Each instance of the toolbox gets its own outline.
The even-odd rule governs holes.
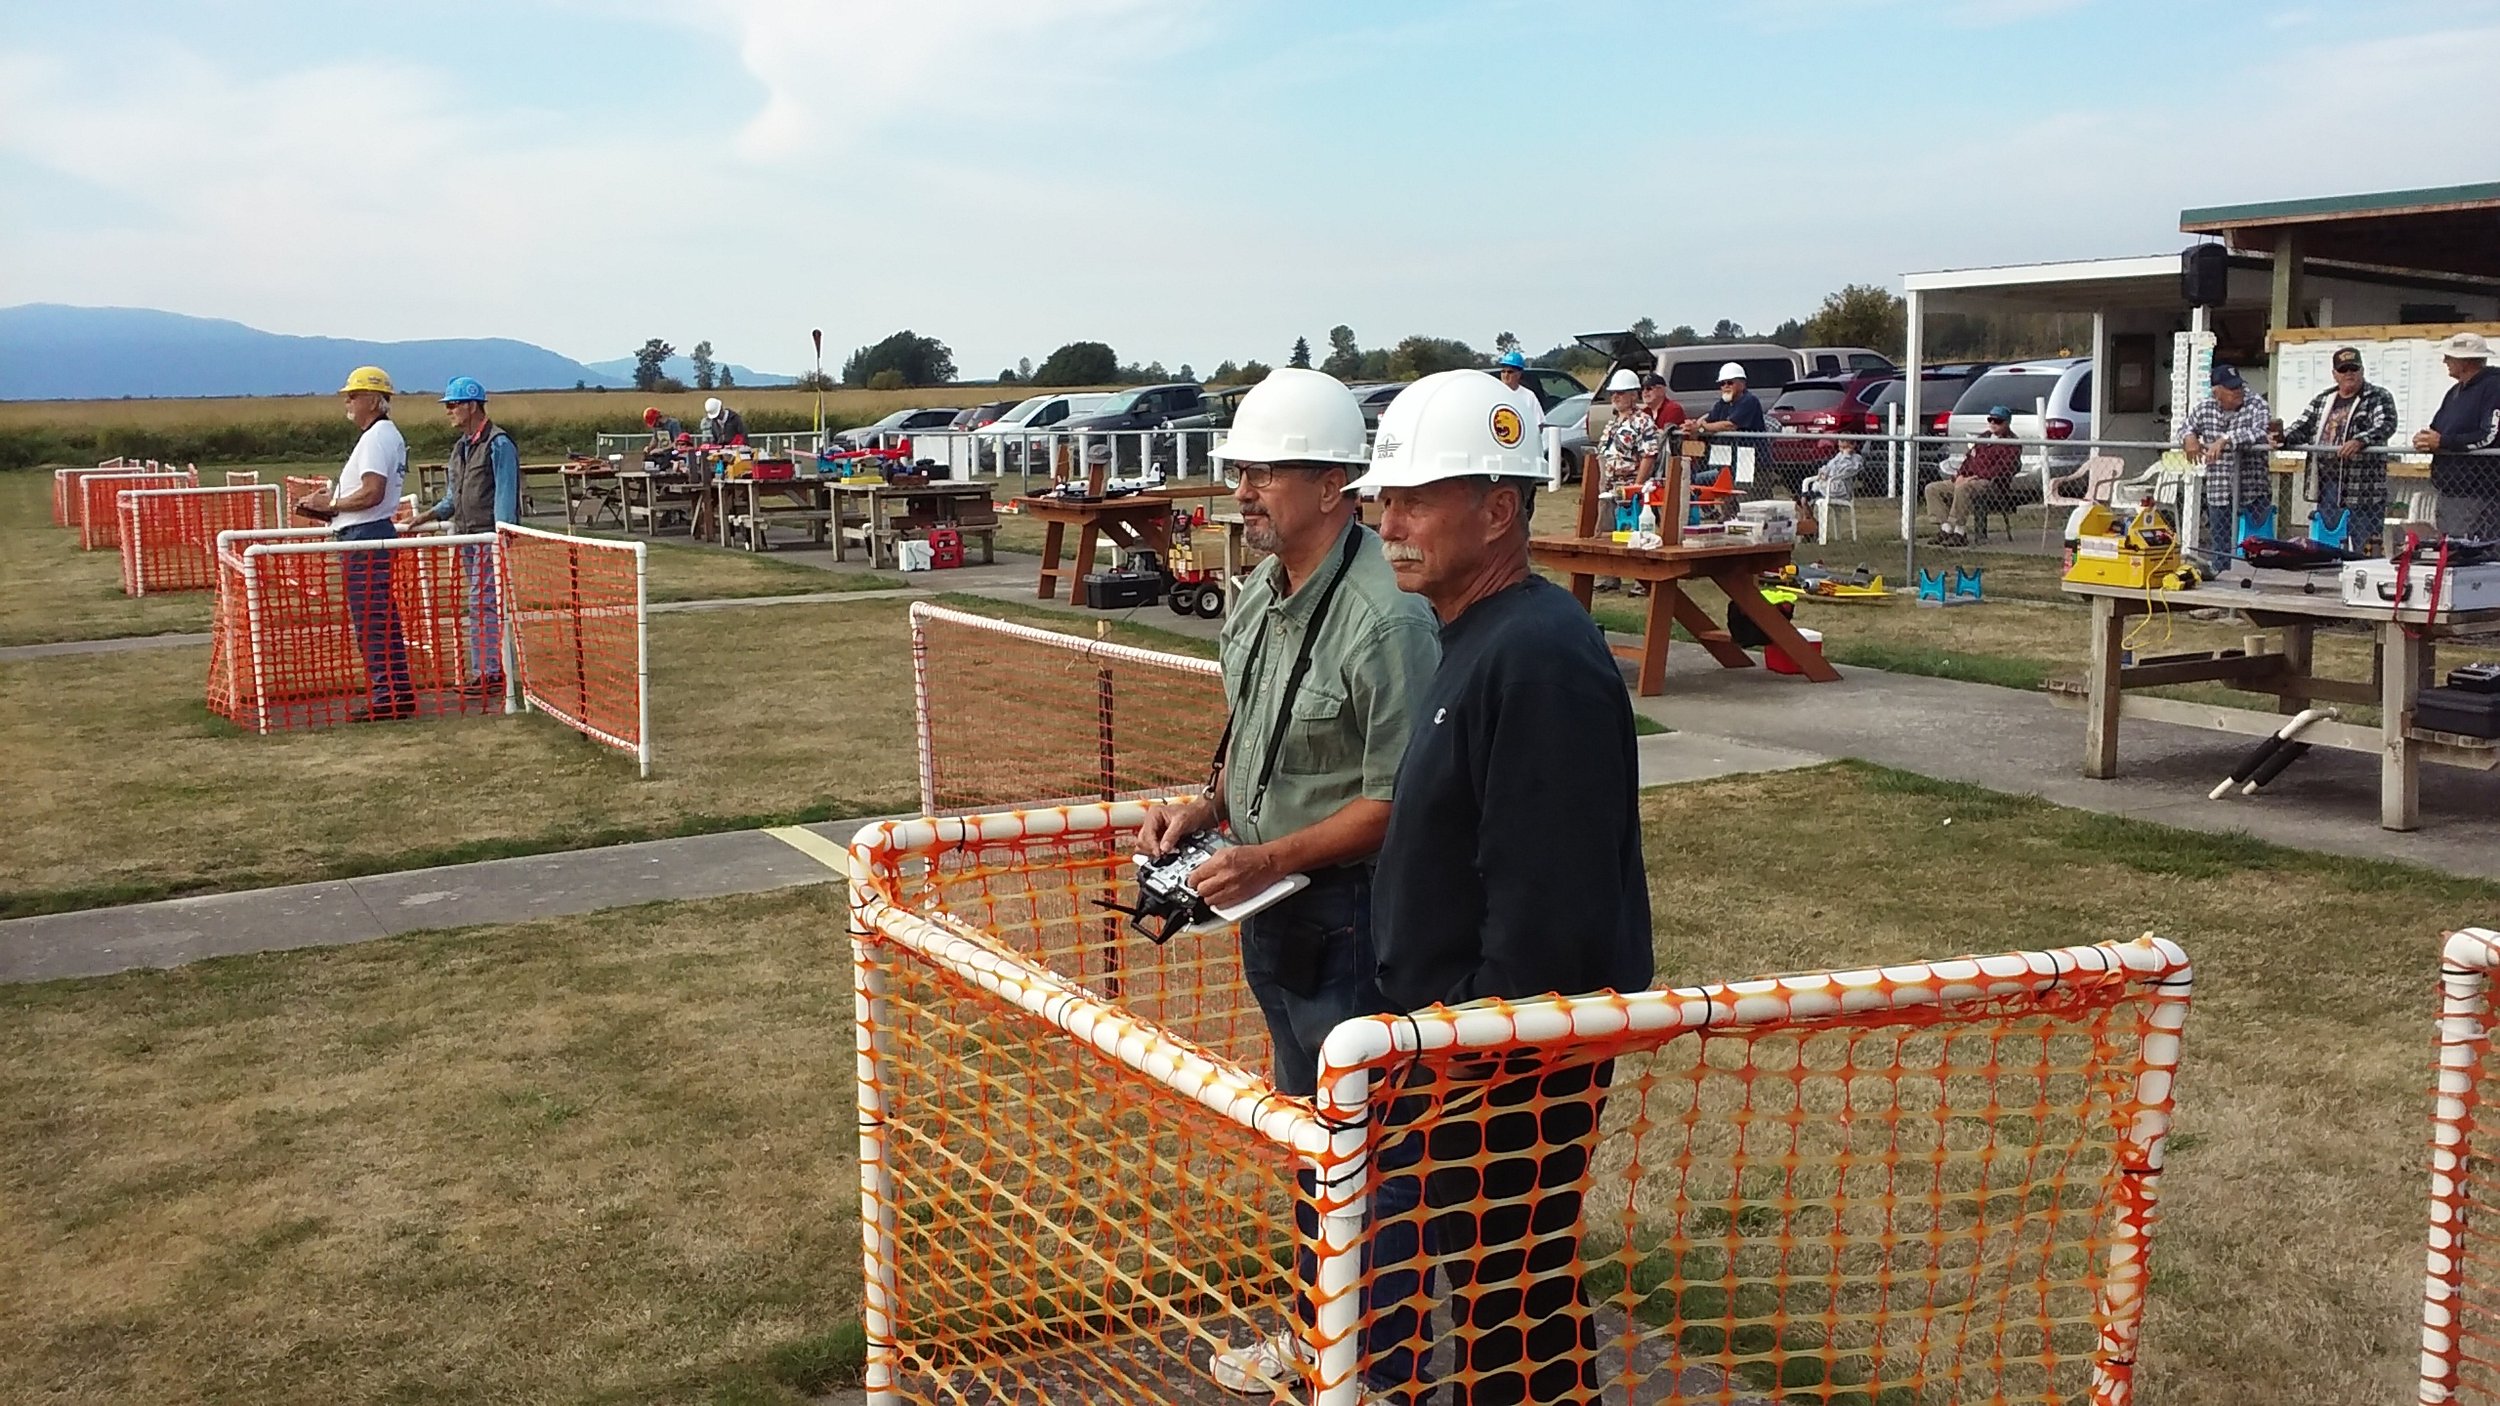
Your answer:
[[[1164,593],[1164,578],[1159,575],[1096,572],[1083,577],[1084,603],[1087,608],[1099,610],[1121,609],[1156,603]]]
[[[2425,689],[2419,694],[2413,721],[2416,728],[2486,739],[2500,739],[2500,693],[2484,693],[2449,687]]]
[[[2450,566],[2442,573],[2435,560],[2418,555],[2406,570],[2400,601],[2396,563],[2385,559],[2350,562],[2342,570],[2342,593],[2345,604],[2379,609],[2451,612],[2500,608],[2500,565]],[[2435,606],[2430,598],[2435,580],[2440,595]]]

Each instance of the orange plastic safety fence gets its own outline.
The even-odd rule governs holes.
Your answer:
[[[289,515],[289,524],[296,526],[315,526],[327,524],[328,518],[298,512],[295,506],[316,492],[327,492],[334,486],[333,481],[327,478],[292,475],[284,475],[282,479],[282,490]]]
[[[645,544],[569,537],[508,524],[497,529],[502,548],[504,607],[515,634],[521,695],[533,709],[549,714],[591,738],[635,756],[642,775],[650,772]]]
[[[1216,662],[1061,634],[923,603],[911,607],[923,812],[940,814],[995,807],[1171,793],[1203,783],[1227,715],[1220,668]]]
[[[2491,1034],[2500,1017],[2492,976],[2500,967],[2500,932],[2466,928],[2447,937],[2441,970],[2442,1002],[2436,1041],[2429,1233],[2419,1401],[2426,1406],[2451,1406],[2455,1403],[2500,1403],[2500,1246],[2480,1227],[2500,1223],[2500,1179],[2493,1175],[2500,1144],[2485,1113]]]
[[[407,538],[383,542],[339,542],[318,528],[224,534],[217,555],[218,580],[206,701],[214,712],[258,733],[325,727],[369,717],[382,720],[505,712],[499,624],[494,598],[495,538],[485,535]]]
[[[85,501],[81,485],[86,477],[99,474],[161,471],[162,466],[152,461],[117,458],[103,461],[93,468],[83,467],[54,469],[52,505],[53,525],[73,528],[79,526],[85,510]]]
[[[2131,1386],[2156,1187],[2189,976],[2184,954],[2160,939],[1716,987],[1428,1011],[1350,1023],[1332,1040],[1319,1103],[1282,1097],[1261,1076],[1268,1044],[1226,930],[1156,946],[1112,926],[1094,902],[1124,889],[1136,806],[1123,804],[872,825],[853,847],[871,1401],[1214,1400],[1215,1354],[1284,1331],[1309,1355],[1263,1393],[1270,1399],[1352,1403],[1359,1375],[1385,1400],[1410,1400],[1428,1383],[1466,1383],[1470,1401],[2126,1402]]]
[[[78,523],[81,549],[90,551],[118,547],[120,540],[119,494],[126,490],[186,488],[197,487],[197,473],[188,469],[145,472],[122,471],[90,473],[79,479],[80,514]]]
[[[214,589],[216,540],[220,532],[276,528],[280,514],[279,491],[275,486],[243,486],[122,490],[119,495],[120,539],[123,588],[128,595]]]

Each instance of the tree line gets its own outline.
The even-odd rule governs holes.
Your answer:
[[[1827,295],[1812,315],[1784,320],[1766,333],[1752,333],[1733,319],[1719,318],[1705,330],[1684,322],[1662,329],[1655,317],[1639,317],[1628,329],[1654,348],[1759,340],[1792,347],[1814,345],[1866,347],[1897,359],[1906,351],[1906,304],[1900,296],[1878,286],[1850,284]],[[1142,365],[1122,361],[1110,345],[1094,339],[1061,344],[1037,365],[1028,357],[996,373],[997,384],[1040,388],[1187,381],[1216,385],[1256,383],[1272,369],[1258,358],[1222,360],[1202,379],[1187,362],[1172,370],[1155,360]],[[1363,347],[1352,326],[1341,324],[1329,329],[1317,369],[1347,382],[1405,381],[1448,369],[1489,366],[1497,356],[1524,348],[1514,332],[1500,331],[1487,351],[1455,338],[1413,333],[1387,346]],[[1933,361],[2000,360],[2061,350],[2089,337],[2089,319],[2045,314],[1939,315],[1930,317],[1923,350]],[[952,352],[941,340],[905,329],[851,352],[837,374],[802,376],[801,389],[843,387],[884,390],[953,383],[960,373]],[[1534,364],[1581,373],[1603,368],[1605,356],[1576,342],[1564,342],[1528,358]],[[659,374],[673,348],[655,338],[637,356],[636,384],[644,387],[647,369],[657,389],[680,388]],[[1308,337],[1297,337],[1283,364],[1312,368],[1315,350]],[[700,387],[714,368],[708,341],[693,352]],[[726,367],[719,367],[717,385],[729,386]]]

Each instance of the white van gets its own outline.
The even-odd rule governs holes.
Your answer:
[[[2089,440],[2092,436],[2093,361],[2088,357],[2034,359],[1994,366],[1971,383],[1954,406],[1945,433],[1957,442],[1977,438],[1986,429],[1988,410],[1999,405],[2011,410],[2010,428],[2022,440]],[[2043,460],[2060,475],[2074,470],[2090,452],[2086,446],[2078,444],[2072,449],[2034,447],[2024,451],[2022,477],[2026,480],[2022,491],[2036,496],[2038,484],[2030,478],[2040,472]]]
[[[1791,381],[1819,376],[1842,376],[1860,370],[1883,371],[1893,369],[1890,360],[1869,349],[1828,347],[1793,349],[1769,343],[1724,343],[1655,348],[1657,374],[1665,378],[1669,395],[1691,416],[1718,401],[1718,369],[1731,360],[1746,368],[1748,388],[1767,408]]]

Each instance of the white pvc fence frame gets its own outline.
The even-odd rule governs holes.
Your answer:
[[[2418,1402],[2423,1406],[2448,1406],[2458,1400],[2459,1375],[2464,1361],[2465,1240],[2475,1229],[2468,1224],[2476,1172],[2469,1160],[2492,1038],[2488,1022],[2494,973],[2500,970],[2500,932],[2469,927],[2450,934],[2444,943],[2440,976],[2442,1003],[2437,1028],[2430,1170],[2430,1200]]]
[[[56,470],[56,484],[60,473],[67,472],[78,475],[73,487],[81,507],[76,523],[80,536],[81,551],[98,550],[96,524],[89,519],[84,507],[88,483],[99,480],[155,479],[188,475],[189,483],[185,485],[158,485],[162,487],[198,487],[197,468],[160,467],[147,469],[98,469]],[[133,490],[117,490],[116,506],[110,516],[117,538],[119,529],[118,494]]]
[[[504,646],[507,659],[507,691],[517,691],[521,705],[552,717],[595,741],[634,756],[640,778],[649,778],[652,762],[647,574],[647,544],[640,540],[620,541],[584,538],[505,522],[484,539],[497,543],[498,598],[505,618]],[[635,680],[637,738],[630,741],[575,717],[518,683],[524,670],[508,666],[516,656],[521,616],[515,612],[506,557],[501,547],[501,535],[506,533],[579,549],[630,552],[634,563]]]
[[[934,746],[929,704],[926,629],[933,621],[1032,643],[1083,658],[1111,660],[1136,666],[1221,679],[1221,665],[1217,661],[1151,650],[1052,631],[940,606],[926,601],[914,601],[908,611],[911,624],[915,738],[921,815],[936,814]]]
[[[223,486],[120,490],[116,496],[121,522],[121,547],[124,563],[124,586],[126,594],[137,597],[146,595],[146,548],[137,531],[143,500],[205,496],[228,497],[242,495],[265,496],[269,505],[262,516],[272,525],[282,522],[287,512],[281,487],[274,484],[230,484]],[[208,589],[213,589],[220,543],[214,542],[206,546],[211,579]]]
[[[222,531],[217,538],[219,558],[234,563],[244,576],[249,665],[253,683],[255,734],[271,733],[258,562],[280,556],[345,556],[361,552],[405,551],[445,546],[496,545],[493,534],[431,534],[372,541],[338,541],[331,526]],[[504,650],[506,674],[505,713],[515,711],[510,629],[506,625]]]
[[[1049,969],[1025,960],[944,914],[924,915],[896,905],[877,882],[890,857],[1136,829],[1149,802],[1124,802],[872,823],[855,833],[849,852],[864,1262],[865,1396],[871,1406],[901,1406],[896,1316],[901,1306],[896,1190],[887,1151],[884,1062],[892,1057],[882,977],[865,938],[881,936],[1201,1106],[1319,1165],[1321,1224],[1312,1344],[1319,1364],[1313,1406],[1359,1406],[1359,1284],[1368,1196],[1362,1191],[1372,1116],[1370,1065],[1421,1051],[1508,1048],[1529,1040],[1546,1050],[1579,1042],[1609,1047],[1624,1036],[1764,1027],[1893,1010],[1970,1005],[2049,993],[2077,973],[2122,972],[2159,991],[2138,1057],[2131,1121],[2119,1129],[2119,1175],[2141,1207],[2135,1218],[2114,1210],[2090,1400],[2093,1406],[2129,1403],[2149,1279],[2150,1243],[2193,970],[2178,943],[2158,937],[1884,967],[1801,974],[1739,982],[1365,1017],[1339,1024],[1322,1043],[1316,1100],[1292,1100]]]

